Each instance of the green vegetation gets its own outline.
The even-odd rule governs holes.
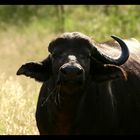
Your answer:
[[[22,64],[29,61],[37,61],[41,60],[47,56],[47,47],[50,41],[59,34],[63,32],[75,31],[79,31],[84,33],[90,36],[97,41],[105,41],[111,39],[110,36],[113,34],[125,38],[129,38],[133,37],[140,40],[140,26],[139,28],[140,18],[139,14],[140,12],[140,5],[4,5],[6,6],[0,5],[0,62],[1,66],[0,71],[0,115],[0,134],[3,135],[8,134],[13,135],[34,134],[38,134],[38,131],[36,127],[35,116],[35,112],[38,95],[39,90],[41,86],[41,83],[36,82],[32,79],[23,76],[17,77],[16,72],[21,65]]]
[[[12,27],[16,28],[16,29],[21,31],[30,32],[34,31],[42,33],[46,33],[46,31],[49,31],[49,33],[60,33],[66,31],[80,31],[87,34],[92,36],[98,40],[102,41],[108,39],[110,35],[115,34],[119,36],[126,37],[135,37],[139,38],[140,34],[139,29],[140,15],[139,17],[140,10],[140,6],[138,5],[45,5],[47,6],[41,5],[8,5],[4,6],[0,6],[0,29],[5,30],[6,30]]]

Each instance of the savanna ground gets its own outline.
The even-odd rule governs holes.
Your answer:
[[[134,37],[140,41],[140,5],[117,5],[119,6],[111,5],[92,5],[88,6],[84,5],[75,5],[67,6],[69,5],[57,6],[50,5],[42,6],[9,6],[2,6],[1,4],[0,9],[0,67],[0,133],[2,135],[39,135],[36,125],[35,118],[35,112],[38,95],[41,85],[42,84],[37,82],[32,79],[22,76],[16,76],[16,72],[21,65],[26,62],[31,61],[39,61],[45,58],[48,54],[47,47],[50,41],[59,34],[65,31],[79,31],[84,33],[90,36],[99,42],[109,40],[112,34],[125,38],[129,38]]]

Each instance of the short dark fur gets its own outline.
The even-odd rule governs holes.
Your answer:
[[[74,32],[72,33],[65,33],[51,42],[50,43],[48,48],[50,53],[47,58],[40,62],[30,62],[25,64],[21,66],[17,73],[17,75],[23,74],[43,83],[40,91],[37,105],[36,116],[37,127],[38,127],[40,134],[140,134],[140,75],[140,62],[134,58],[140,56],[140,47],[135,53],[130,51],[130,56],[126,62],[122,65],[118,66],[114,64],[107,64],[99,60],[96,56],[96,49],[100,48],[102,50],[106,49],[110,50],[110,54],[113,53],[117,53],[118,49],[116,48],[120,45],[114,42],[97,44],[93,43],[89,37],[81,33]],[[67,70],[68,74],[63,72]],[[71,83],[66,79],[70,79]],[[107,48],[104,47],[105,44]],[[128,46],[128,48],[132,46]]]

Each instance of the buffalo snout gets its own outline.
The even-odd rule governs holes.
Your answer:
[[[82,74],[84,70],[83,69],[81,65],[79,64],[75,55],[68,55],[68,62],[64,64],[60,67],[60,72],[65,75],[68,76],[77,76]]]
[[[59,69],[59,78],[61,79],[59,79],[61,82],[66,84],[67,83],[83,83],[83,82],[85,75],[84,75],[85,73],[83,68],[78,62],[75,56],[74,55],[70,55],[69,54],[67,63],[64,63]]]

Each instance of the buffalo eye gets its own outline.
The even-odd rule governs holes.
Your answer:
[[[55,58],[55,59],[60,57],[60,55],[55,53],[51,55],[53,56],[51,57]]]
[[[62,62],[65,58],[65,55],[61,53],[56,53],[52,54],[52,57],[54,61]]]
[[[79,54],[79,59],[89,59],[90,57],[90,55],[88,55],[84,54],[86,55],[82,54],[80,56]]]

